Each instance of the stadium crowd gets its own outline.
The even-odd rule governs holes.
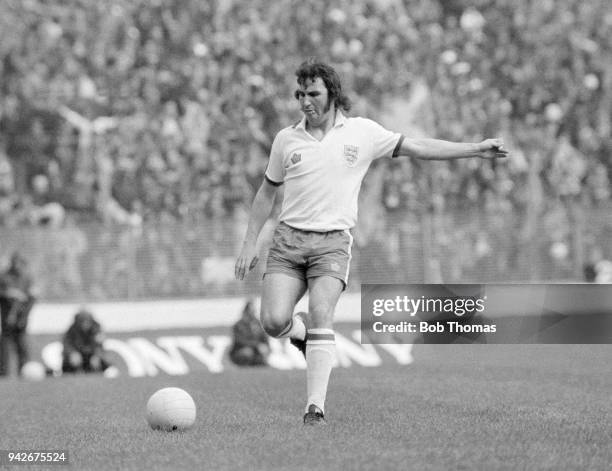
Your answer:
[[[7,0],[0,8],[0,228],[46,224],[76,232],[78,225],[95,219],[109,226],[228,219],[244,224],[244,215],[261,180],[272,139],[279,129],[301,117],[292,99],[294,69],[306,57],[315,55],[336,65],[354,103],[353,114],[371,117],[407,135],[427,135],[451,140],[472,141],[501,134],[514,154],[508,162],[487,164],[471,161],[422,165],[406,160],[376,165],[362,192],[371,201],[362,206],[362,241],[377,237],[367,221],[384,210],[390,218],[431,213],[440,244],[450,246],[464,241],[448,238],[447,226],[456,224],[452,210],[488,212],[514,217],[524,240],[532,236],[540,219],[546,220],[550,243],[571,243],[555,230],[580,207],[598,208],[610,206],[612,78],[612,17],[606,1],[566,0],[562,9],[555,1],[513,1],[337,0],[331,1],[141,0],[130,2]],[[464,233],[474,246],[486,247],[492,236]],[[508,228],[501,223],[498,236],[503,237]]]

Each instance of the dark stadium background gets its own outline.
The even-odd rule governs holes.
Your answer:
[[[352,289],[362,282],[432,282],[581,280],[583,267],[592,258],[611,258],[610,128],[612,100],[609,3],[605,2],[404,1],[311,2],[219,1],[46,2],[32,0],[3,2],[0,55],[0,168],[0,212],[2,255],[22,247],[32,260],[45,300],[98,299],[214,295],[256,290],[256,284],[202,281],[201,261],[206,257],[234,257],[244,232],[247,210],[261,180],[273,134],[300,117],[292,97],[294,68],[306,57],[315,55],[336,65],[354,105],[353,114],[368,116],[408,135],[467,141],[502,135],[513,154],[508,162],[417,163],[406,159],[374,165],[362,190]]]

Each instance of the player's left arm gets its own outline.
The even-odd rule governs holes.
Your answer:
[[[475,158],[490,159],[503,158],[508,156],[508,152],[504,147],[502,139],[487,139],[479,143],[459,143],[429,138],[415,139],[403,138],[399,144],[399,148],[394,153],[395,156],[405,156],[425,160],[449,160],[467,158]]]

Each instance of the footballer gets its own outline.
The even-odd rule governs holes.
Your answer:
[[[261,322],[267,333],[275,338],[288,338],[305,356],[307,367],[307,398],[303,423],[309,425],[325,424],[325,402],[330,374],[335,360],[334,311],[340,295],[347,286],[353,239],[350,231],[356,224],[358,196],[363,179],[373,159],[407,157],[428,160],[445,160],[467,158],[492,159],[506,157],[508,153],[500,139],[488,139],[478,143],[456,143],[433,139],[412,139],[392,131],[369,119],[346,116],[351,106],[349,98],[343,93],[339,76],[330,65],[309,59],[296,70],[298,89],[294,92],[303,116],[299,122],[280,131],[274,139],[263,181],[254,199],[242,248],[235,265],[235,277],[241,281],[258,261],[256,243],[259,234],[272,209],[277,190],[284,184],[284,200],[268,257],[263,283],[261,305]],[[294,307],[308,290],[308,312],[294,314]]]

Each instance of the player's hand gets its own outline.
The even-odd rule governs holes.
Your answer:
[[[480,154],[480,158],[485,159],[490,159],[503,158],[507,157],[509,153],[507,149],[504,148],[503,139],[488,139],[479,143]]]
[[[238,280],[243,280],[247,273],[253,269],[257,264],[259,259],[258,259],[256,247],[254,243],[249,243],[245,242],[242,249],[240,254],[236,262],[235,269],[235,278]]]

